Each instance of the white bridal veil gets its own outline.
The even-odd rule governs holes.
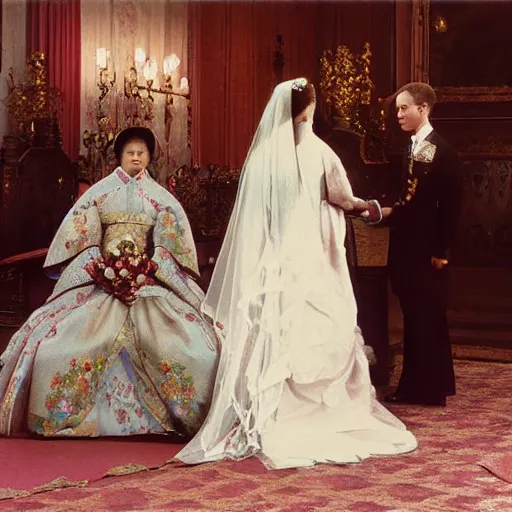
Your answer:
[[[242,446],[248,444],[258,448],[257,432],[276,409],[287,374],[285,338],[293,317],[301,313],[297,310],[312,273],[304,271],[321,263],[322,244],[318,225],[307,227],[318,214],[313,215],[314,206],[310,197],[303,193],[301,172],[297,162],[291,108],[292,80],[278,85],[264,111],[242,170],[237,198],[203,307],[204,311],[223,327],[223,345],[211,410],[202,430],[179,457],[184,460],[195,452],[203,452],[204,459],[214,459],[224,451],[224,443],[216,444],[230,434],[234,434],[231,455],[236,456],[237,436]]]
[[[350,280],[341,280],[325,256],[320,227],[320,206],[313,196],[297,160],[291,104],[293,80],[278,85],[264,111],[242,171],[236,201],[203,308],[204,312],[213,318],[220,331],[223,344],[210,412],[200,432],[176,457],[189,464],[227,458],[244,458],[262,450],[262,434],[270,421],[274,419],[289,377],[297,384],[321,381],[326,365],[334,376],[333,386],[323,384],[321,402],[331,406],[347,393],[343,373],[353,374],[355,356],[366,369],[357,392],[370,409],[371,394],[367,363],[362,349],[354,352],[356,309]]]

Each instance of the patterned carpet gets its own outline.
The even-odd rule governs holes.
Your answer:
[[[81,511],[85,510],[112,511],[269,511],[289,512],[324,511],[355,512],[463,512],[512,512],[512,485],[494,476],[479,464],[490,454],[512,453],[512,417],[510,413],[512,390],[512,364],[457,361],[458,395],[450,400],[447,408],[432,408],[416,406],[394,406],[393,411],[404,420],[419,439],[420,447],[415,453],[404,456],[371,459],[360,464],[341,466],[322,466],[305,470],[268,471],[256,460],[252,459],[237,463],[229,462],[190,467],[172,464],[160,469],[123,477],[107,478],[83,488],[72,488],[37,494],[30,497],[0,502],[0,510]]]

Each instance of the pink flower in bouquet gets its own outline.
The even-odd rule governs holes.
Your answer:
[[[136,246],[131,241],[125,241],[120,243],[117,249],[111,252],[105,257],[100,257],[85,266],[85,270],[90,274],[98,286],[102,287],[106,292],[113,295],[129,307],[136,299],[139,288],[145,285],[150,285],[154,283],[153,277],[158,267],[146,254],[140,254]]]

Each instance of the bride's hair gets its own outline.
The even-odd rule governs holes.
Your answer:
[[[296,87],[292,86],[291,108],[292,114],[292,119],[299,122],[303,120],[300,116],[304,113],[304,119],[306,118],[305,111],[312,103],[316,101],[316,94],[315,89],[312,83],[308,81],[305,85],[300,84]]]

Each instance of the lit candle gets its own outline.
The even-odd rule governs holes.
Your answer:
[[[151,80],[152,82],[156,78],[158,70],[156,62],[150,59],[148,59],[145,64],[143,70],[144,77],[147,81]]]
[[[96,56],[97,66],[101,69],[106,69],[107,67],[107,49],[105,48],[98,48],[96,52]]]
[[[164,73],[165,76],[168,77],[178,68],[180,64],[180,60],[177,55],[173,53],[173,54],[169,55],[165,58],[163,63]]]
[[[144,50],[140,47],[137,47],[135,51],[135,62],[138,64],[143,64],[146,60],[146,55]]]
[[[188,78],[186,77],[182,77],[180,83],[180,88],[183,90],[188,90],[189,86]]]

